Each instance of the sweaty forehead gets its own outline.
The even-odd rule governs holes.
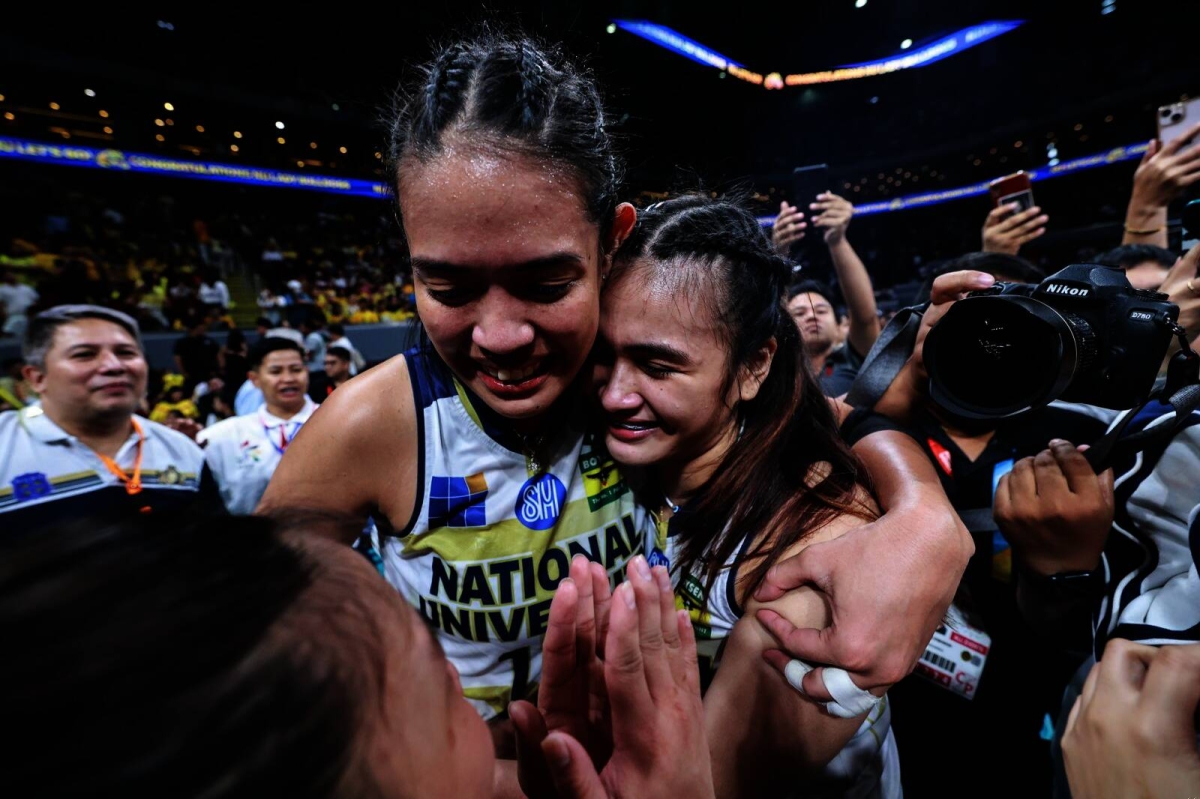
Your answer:
[[[134,337],[120,325],[103,319],[85,318],[62,324],[55,330],[50,349],[61,349],[79,345],[112,346],[123,344],[137,345]]]
[[[719,338],[713,311],[717,298],[712,296],[713,287],[697,269],[688,270],[690,264],[682,263],[665,265],[643,258],[622,272],[610,284],[602,297],[603,326],[605,335],[611,342],[641,343],[652,338],[664,341],[690,342],[703,349]]]
[[[590,220],[576,178],[559,165],[525,156],[482,147],[456,147],[450,144],[429,161],[406,160],[400,167],[399,194],[409,246],[415,258],[465,265],[500,265],[537,259],[556,252],[575,252],[583,258],[597,251],[599,232],[595,223]]]

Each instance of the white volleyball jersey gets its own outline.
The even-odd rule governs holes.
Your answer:
[[[897,799],[902,796],[897,747],[890,726],[890,707],[886,695],[842,749],[823,769],[821,780],[803,785],[803,791],[780,791],[779,796],[800,795],[825,799]],[[703,575],[697,563],[686,575],[673,572],[678,606],[690,612],[697,643],[702,685],[706,690],[719,666],[724,643],[744,613],[736,594],[737,574],[751,540],[746,538],[718,575],[706,600]],[[678,551],[674,538],[667,535],[667,525],[659,525],[657,548],[666,552],[667,563],[676,563]]]
[[[222,500],[229,514],[247,515],[253,512],[264,494],[270,480],[288,446],[303,425],[320,406],[307,396],[303,410],[286,420],[268,414],[265,404],[255,412],[227,419],[201,431],[197,436],[197,442],[204,447],[205,459],[218,485]]]
[[[379,538],[386,579],[434,626],[447,656],[458,669],[466,696],[485,719],[503,712],[511,700],[530,696],[541,674],[541,643],[554,590],[567,575],[571,558],[578,553],[604,565],[614,583],[623,580],[625,564],[654,537],[653,519],[639,506],[598,436],[585,435],[581,425],[562,421],[537,448],[544,462],[536,463],[510,425],[459,383],[430,347],[417,348],[404,353],[418,413],[419,495],[409,528]]]

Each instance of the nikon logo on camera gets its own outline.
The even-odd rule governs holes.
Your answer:
[[[1044,287],[1044,291],[1049,294],[1066,296],[1083,297],[1089,296],[1091,292],[1090,288],[1073,287],[1061,284],[1049,284]]]

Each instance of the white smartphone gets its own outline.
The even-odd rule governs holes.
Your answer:
[[[1188,101],[1162,106],[1158,109],[1158,137],[1161,145],[1165,145],[1174,140],[1184,135],[1188,129],[1200,122],[1200,97]],[[1190,142],[1184,142],[1185,146]]]

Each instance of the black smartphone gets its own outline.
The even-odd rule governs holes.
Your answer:
[[[804,218],[809,224],[806,236],[793,246],[793,253],[817,250],[813,246],[814,242],[822,242],[821,232],[813,228],[811,221],[816,215],[809,206],[816,201],[818,194],[829,190],[828,167],[825,163],[794,168],[793,173],[793,186],[791,203],[804,214]]]
[[[1195,199],[1187,203],[1182,213],[1182,249],[1185,253],[1200,243],[1200,199]]]

